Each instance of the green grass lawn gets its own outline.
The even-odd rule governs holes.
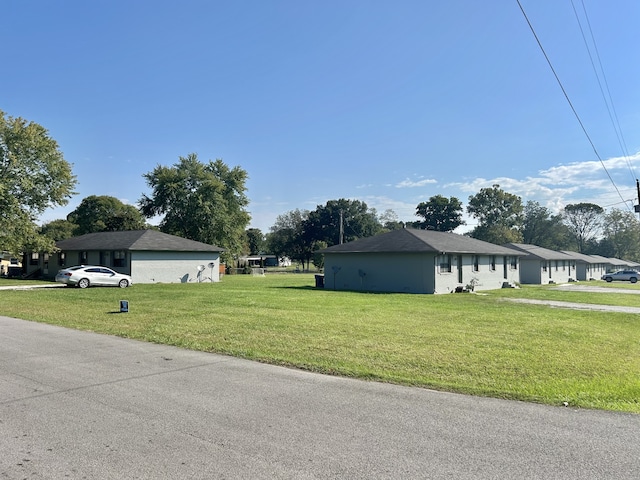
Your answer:
[[[482,295],[464,294],[428,295],[358,293],[316,289],[313,274],[276,274],[259,277],[240,275],[225,276],[221,283],[136,285],[129,289],[107,288],[77,289],[71,288],[0,291],[2,315],[204,351],[215,352],[312,371],[464,393],[545,403],[640,413],[640,315],[569,310],[505,302],[504,296],[640,306],[640,295],[563,292],[549,286],[489,291]],[[129,300],[129,313],[118,313],[120,300]],[[605,282],[590,282],[602,287]]]

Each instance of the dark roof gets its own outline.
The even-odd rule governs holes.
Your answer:
[[[548,249],[534,245],[515,243],[509,243],[504,245],[506,247],[513,248],[521,251],[525,258],[523,259],[557,260],[571,260],[575,258],[565,253]]]
[[[591,256],[577,252],[565,250],[561,250],[561,252],[566,254],[568,255],[577,261],[590,264],[594,264],[601,263],[601,261]]]
[[[73,251],[119,250],[140,251],[171,251],[194,252],[223,252],[222,248],[212,245],[187,239],[153,230],[137,230],[133,231],[123,231],[90,233],[56,242],[56,246],[62,250]]]
[[[347,243],[333,246],[319,251],[319,253],[435,253],[439,254],[446,253],[498,255],[505,255],[514,256],[523,255],[519,251],[497,245],[454,233],[429,230],[405,229],[400,229],[370,237],[364,238]]]

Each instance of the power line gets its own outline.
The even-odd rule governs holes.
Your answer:
[[[607,100],[600,77],[596,68],[589,44],[585,36],[584,30],[573,0],[571,0],[571,4],[593,69],[602,96],[606,107],[623,155],[629,168],[633,182],[637,178],[632,165],[629,159],[629,155],[624,138],[615,107],[601,60],[587,11],[583,0],[581,0],[583,12],[584,14],[600,70],[608,96]]]
[[[547,62],[570,107],[580,126],[591,146],[596,156],[600,162],[608,177],[623,202],[625,201],[606,167],[585,127],[573,105],[549,58],[536,33],[520,1],[521,0],[516,0],[523,15],[535,39]]]

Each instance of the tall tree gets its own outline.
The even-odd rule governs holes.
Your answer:
[[[16,255],[27,249],[39,251],[53,251],[54,243],[51,238],[41,235],[36,220],[47,208],[66,205],[76,184],[76,178],[72,173],[72,167],[64,158],[57,143],[41,125],[19,118],[9,117],[0,109],[0,248]]]
[[[245,230],[250,220],[250,216],[246,209],[248,202],[245,183],[248,177],[247,172],[239,167],[230,168],[220,159],[203,164],[198,159],[196,154],[190,154],[186,157],[180,157],[178,162],[171,167],[157,166],[153,171],[143,175],[153,192],[151,196],[143,195],[139,203],[142,213],[148,218],[163,216],[160,225],[161,231],[210,244],[214,244],[225,249],[223,256],[226,262],[242,252],[245,238]]]
[[[580,203],[566,205],[562,213],[563,221],[568,228],[575,240],[580,253],[585,252],[585,248],[588,242],[596,237],[602,230],[604,209],[598,205],[591,203]]]
[[[617,209],[613,209],[610,213],[604,215],[604,223],[602,244],[609,246],[606,256],[635,261],[640,260],[640,224],[633,213]]]
[[[567,228],[563,223],[561,215],[554,215],[548,208],[541,206],[537,201],[528,201],[524,208],[524,216],[522,232],[523,242],[526,244],[530,244],[553,250],[569,250],[575,248],[573,240]]]
[[[454,230],[458,227],[465,224],[462,218],[463,209],[461,201],[455,197],[447,198],[441,195],[431,196],[428,201],[419,203],[416,208],[416,216],[423,218],[419,226],[424,229],[446,232],[450,232]]]
[[[313,253],[313,241],[309,241],[305,234],[304,227],[309,215],[307,210],[296,209],[277,216],[275,224],[271,227],[271,231],[267,236],[267,247],[269,251],[279,257],[288,257],[293,260],[303,263],[312,257]]]
[[[100,196],[92,195],[83,199],[79,206],[67,216],[67,220],[76,225],[75,235],[81,235],[89,233],[107,231],[141,230],[145,228],[145,220],[140,211],[132,205],[125,204],[115,197],[109,196]]]
[[[478,220],[478,226],[470,233],[472,237],[492,243],[499,244],[522,241],[522,235],[520,231],[523,219],[523,209],[521,197],[515,195],[502,190],[498,184],[494,184],[491,188],[482,188],[475,196],[470,196],[467,211],[470,215]]]
[[[357,200],[340,199],[328,201],[324,206],[320,205],[313,211],[309,212],[309,217],[305,223],[305,232],[310,241],[324,241],[328,246],[352,241],[361,238],[372,236],[383,231],[377,217],[377,212],[373,209],[369,209],[365,202]]]
[[[402,229],[405,227],[405,223],[399,220],[398,216],[394,210],[390,209],[386,209],[383,213],[378,216],[378,220],[384,230],[387,231]]]
[[[261,230],[257,228],[250,228],[246,230],[247,243],[247,247],[251,255],[255,255],[258,254],[264,250],[265,242],[265,237]]]

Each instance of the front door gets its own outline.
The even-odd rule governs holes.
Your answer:
[[[458,254],[457,259],[458,279],[458,283],[462,284],[463,282],[463,272],[462,265],[463,267],[462,258],[463,258],[460,254],[459,256]]]

